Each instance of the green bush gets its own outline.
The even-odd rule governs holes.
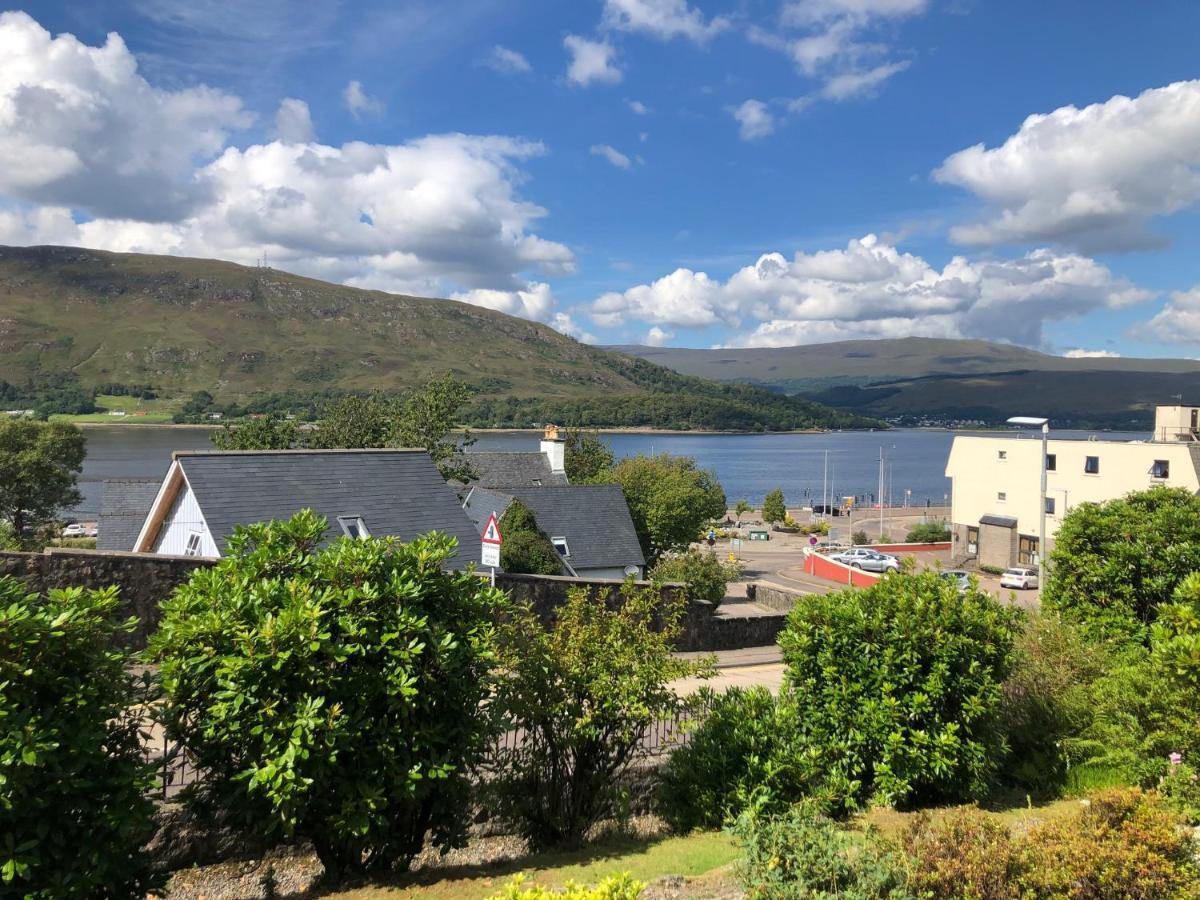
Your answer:
[[[952,535],[949,528],[944,522],[927,522],[915,525],[908,532],[905,539],[905,543],[933,543],[950,541]]]
[[[621,485],[646,560],[652,566],[660,556],[673,551],[683,551],[692,543],[702,526],[715,519],[723,519],[727,513],[726,496],[713,471],[699,469],[692,457],[656,456],[639,455],[625,458],[603,477]]]
[[[555,575],[563,574],[562,560],[555,549],[550,539],[538,526],[532,513],[523,503],[514,499],[501,517],[499,525],[504,541],[501,547],[501,566],[508,573]]]
[[[787,515],[786,505],[782,489],[776,488],[766,494],[762,506],[762,515],[763,521],[769,524],[774,524],[783,521]]]
[[[870,799],[893,804],[981,797],[988,789],[1007,749],[1000,721],[1001,687],[1010,670],[1020,614],[975,588],[960,594],[956,585],[930,571],[903,578],[885,578],[870,588],[812,596],[794,608],[779,639],[786,667],[785,680],[795,698],[796,724],[811,765],[816,767],[827,789],[842,795],[847,805]]]
[[[1049,572],[1042,599],[1043,607],[1079,624],[1093,636],[1127,642],[1145,642],[1159,607],[1170,601],[1176,589],[1187,575],[1200,570],[1200,498],[1183,489],[1157,487],[1102,504],[1083,503],[1073,508],[1062,521],[1049,562]]]
[[[951,812],[936,824],[928,813],[923,813],[902,831],[898,840],[901,853],[908,862],[908,886],[915,896],[926,898],[972,898],[976,900],[1007,900],[1016,896],[1014,886],[1021,873],[1020,847],[1004,823],[975,809],[960,809]]]
[[[592,825],[619,812],[621,778],[631,765],[649,752],[642,737],[649,725],[683,708],[669,682],[702,671],[702,667],[673,656],[672,642],[678,634],[686,600],[679,598],[663,607],[657,589],[635,589],[628,580],[615,598],[594,597],[582,589],[572,590],[552,625],[543,625],[528,606],[518,608],[499,630],[506,677],[501,680],[493,705],[503,731],[522,738],[496,748],[490,767],[498,774],[492,785],[500,818],[515,827],[534,849],[579,845]]]
[[[562,889],[558,890],[538,886],[524,887],[525,879],[522,875],[514,876],[501,893],[492,896],[489,900],[638,900],[643,894],[645,886],[642,882],[635,881],[627,872],[605,879],[593,887],[568,882]]]
[[[1055,794],[1066,782],[1070,762],[1063,744],[1087,727],[1093,715],[1092,685],[1111,668],[1106,652],[1084,639],[1078,629],[1053,614],[1034,614],[1028,618],[1016,642],[1013,668],[1003,687],[1002,720],[1010,751],[1003,773],[1003,780],[1036,793]]]
[[[736,561],[722,562],[714,552],[692,548],[681,554],[662,558],[651,570],[650,577],[655,582],[679,582],[687,585],[689,599],[706,601],[716,607],[724,600],[729,583],[738,579],[742,572],[742,565]]]
[[[161,716],[170,735],[185,745],[208,778],[193,804],[213,803],[235,824],[266,837],[311,839],[330,881],[364,870],[406,866],[431,833],[434,844],[445,849],[460,840],[469,821],[467,769],[482,751],[488,735],[482,707],[493,662],[493,618],[507,598],[472,574],[443,571],[456,546],[452,538],[434,533],[404,544],[391,539],[342,539],[321,548],[326,522],[307,510],[288,520],[238,528],[229,542],[229,554],[215,566],[197,571],[163,606],[163,618],[151,649],[160,666],[165,698]]]
[[[1200,825],[1200,775],[1194,767],[1183,761],[1181,757],[1171,758],[1167,772],[1159,782],[1158,789],[1165,799],[1170,808],[1184,817],[1193,826]]]
[[[909,900],[912,896],[905,887],[903,870],[888,848],[872,835],[856,840],[823,815],[813,803],[805,801],[780,814],[768,814],[753,806],[744,811],[735,824],[734,833],[744,847],[745,855],[736,866],[748,900],[888,900]]]
[[[140,721],[147,694],[128,673],[129,655],[112,645],[132,631],[134,623],[116,624],[118,601],[115,589],[52,591],[47,598],[29,594],[12,577],[0,576],[0,895],[40,898],[79,898],[101,896],[142,896],[152,885],[148,862],[140,850],[153,833],[153,804],[146,796],[154,781],[154,770],[141,756]]]
[[[720,695],[705,690],[699,701],[709,711],[688,742],[673,751],[662,771],[658,798],[662,816],[675,830],[688,831],[698,828],[718,828],[737,817],[756,794],[760,808],[782,808],[804,796],[807,788],[802,771],[792,761],[795,755],[787,740],[796,733],[787,718],[791,709],[786,703],[778,706],[767,688],[759,686],[743,689],[735,687]]]
[[[860,529],[853,532],[851,536],[851,543],[854,545],[865,545],[870,543],[870,538],[865,531]]]
[[[1004,573],[1005,569],[1001,567],[987,564],[983,564],[979,566],[980,571],[992,575],[1001,575]]]

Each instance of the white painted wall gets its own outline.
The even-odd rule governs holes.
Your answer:
[[[202,513],[190,486],[185,481],[180,490],[165,519],[154,547],[154,553],[161,555],[185,555],[189,536],[194,532],[200,532],[202,536],[200,556],[219,557],[219,552],[204,520]]]

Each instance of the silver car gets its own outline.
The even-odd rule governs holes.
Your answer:
[[[900,563],[897,557],[867,548],[854,548],[829,558],[851,567],[865,571],[883,573],[891,571],[899,571]]]

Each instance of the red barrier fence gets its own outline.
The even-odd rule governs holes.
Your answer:
[[[807,556],[804,565],[804,570],[808,574],[842,584],[850,585],[856,587],[870,587],[879,581],[880,575],[852,568],[816,553],[812,553]]]

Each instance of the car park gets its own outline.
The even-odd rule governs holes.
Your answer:
[[[1024,567],[1010,567],[1003,572],[1000,578],[1000,587],[1021,590],[1038,588],[1038,573],[1036,569]]]
[[[865,571],[882,573],[890,571],[899,571],[900,563],[898,558],[889,554],[884,554],[868,548],[853,548],[842,553],[834,555],[830,558],[847,566]]]

